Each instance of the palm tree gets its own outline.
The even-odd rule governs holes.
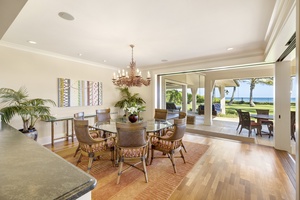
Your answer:
[[[8,88],[0,88],[0,99],[1,99],[0,103],[3,103],[4,107],[0,110],[3,114],[3,120],[8,123],[16,114],[20,116],[23,122],[23,128],[22,132],[25,133],[29,132],[29,130],[34,129],[35,124],[39,119],[44,120],[49,120],[54,118],[50,113],[50,107],[46,106],[45,104],[49,103],[55,106],[55,102],[49,99],[43,99],[39,98],[33,99],[28,99],[28,93],[25,87],[21,87],[18,91]]]
[[[255,107],[255,103],[253,101],[253,91],[255,88],[256,84],[272,85],[273,85],[273,77],[269,77],[267,78],[251,78],[250,81],[250,96],[249,101],[250,107]]]
[[[229,105],[231,105],[233,103],[236,90],[236,86],[234,86],[233,89],[232,95],[230,100],[228,104]]]

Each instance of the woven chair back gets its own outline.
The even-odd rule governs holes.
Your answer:
[[[167,115],[168,113],[166,109],[155,109],[155,117],[154,115],[155,120],[167,120]]]
[[[80,120],[84,120],[84,112],[79,112],[74,114],[74,119]]]
[[[122,123],[118,122],[116,123],[117,133],[117,145],[120,147],[141,147],[146,145],[147,143],[147,134],[146,132],[147,122],[131,123]]]
[[[187,116],[185,112],[179,112],[179,119],[186,118],[186,116]]]
[[[186,129],[186,124],[184,119],[174,119],[174,133],[167,139],[170,140],[177,140],[182,139],[185,133]]]
[[[111,118],[110,115],[110,108],[106,109],[100,109],[96,110],[96,122],[109,122]]]
[[[250,129],[248,128],[250,128],[251,122],[250,113],[248,112],[240,112],[241,119],[241,123],[242,127]]]
[[[267,109],[256,109],[257,114],[269,115],[269,110]]]
[[[86,120],[74,119],[74,124],[75,134],[77,139],[79,143],[84,143],[90,145],[91,145],[95,142],[94,141],[91,137],[89,133],[88,120]]]

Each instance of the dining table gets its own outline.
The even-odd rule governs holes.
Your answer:
[[[122,118],[119,118],[115,119],[111,119],[110,121],[106,122],[97,122],[93,125],[89,126],[92,128],[103,131],[104,133],[108,133],[117,134],[116,123],[116,122],[127,123],[132,123],[127,120],[128,119]],[[149,119],[151,120],[147,120],[147,124],[146,131],[148,135],[148,136],[152,133],[154,133],[159,135],[163,132],[162,131],[173,126],[173,123],[170,122],[166,120],[161,120]],[[146,164],[149,165],[150,149],[151,148],[149,145],[148,150],[148,155],[146,160]],[[118,158],[116,158],[115,163],[117,166],[118,164]]]
[[[274,116],[273,115],[259,114],[251,114],[250,116],[253,118],[255,118],[259,120],[265,119],[266,121],[268,119],[273,120],[274,118]]]
[[[128,119],[119,118],[115,119],[112,119],[108,122],[97,122],[89,127],[106,132],[113,133],[117,133],[116,124],[116,122],[127,123],[131,123],[126,120]],[[173,126],[173,123],[170,122],[166,120],[161,120],[149,119],[151,120],[147,120],[147,124],[146,131],[148,133],[156,133]]]
[[[274,118],[274,116],[273,115],[259,114],[251,114],[250,117],[257,119],[257,123],[261,123],[261,120],[273,120]],[[270,134],[271,133],[264,131],[260,131],[262,132],[261,135],[262,133],[266,134]],[[272,133],[271,135],[273,135]]]

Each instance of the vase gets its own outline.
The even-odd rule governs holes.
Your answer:
[[[29,129],[27,132],[23,132],[23,129],[19,129],[20,133],[21,132],[28,137],[36,141],[37,141],[38,133],[38,131],[34,128],[35,129]]]
[[[138,116],[135,114],[131,114],[131,116],[130,114],[128,118],[131,123],[135,123],[138,119]]]

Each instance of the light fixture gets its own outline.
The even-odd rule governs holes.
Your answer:
[[[117,74],[115,73],[113,73],[113,77],[112,81],[114,85],[121,87],[125,86],[126,87],[130,87],[134,86],[141,87],[142,85],[149,86],[150,84],[151,78],[149,70],[147,73],[147,79],[143,79],[142,74],[140,70],[136,68],[136,62],[134,62],[133,57],[133,49],[134,45],[132,43],[130,46],[132,49],[132,60],[129,67],[129,72],[123,69],[122,72],[120,69]]]
[[[71,14],[64,12],[59,12],[58,15],[62,18],[66,20],[70,20],[70,21],[74,20],[74,18]]]
[[[28,40],[27,42],[31,44],[36,44],[38,43],[32,40]]]

